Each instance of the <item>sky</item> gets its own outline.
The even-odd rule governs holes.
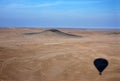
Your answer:
[[[0,27],[34,27],[38,28],[40,27],[44,28],[46,27],[65,28],[95,28],[120,29],[120,0],[0,0]]]

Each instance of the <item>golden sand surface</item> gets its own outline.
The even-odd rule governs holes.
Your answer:
[[[65,29],[57,29],[61,31],[62,31],[61,33],[57,31],[45,31],[46,29],[25,28],[1,28],[0,31],[0,81],[120,81],[120,37],[119,30],[85,30]],[[108,67],[104,70],[101,76],[100,77],[99,73],[92,62],[97,58],[103,58],[107,59],[109,63]],[[66,35],[62,33],[62,32],[69,33],[69,34],[74,35],[80,36],[81,37],[77,37]]]

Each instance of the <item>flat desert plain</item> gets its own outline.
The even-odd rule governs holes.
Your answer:
[[[120,81],[120,30],[87,30],[67,29],[57,29],[59,30],[51,29],[45,29],[23,28],[1,28],[0,31],[0,81]],[[102,76],[101,74],[100,76],[98,71],[95,67],[93,63],[93,61],[97,58],[104,58],[108,60],[109,64],[105,70],[103,71]]]

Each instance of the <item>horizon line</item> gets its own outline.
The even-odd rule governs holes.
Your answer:
[[[39,26],[39,27],[34,27],[34,26],[13,26],[13,27],[4,26],[4,27],[2,27],[0,26],[0,30],[1,28],[11,28],[12,29],[12,28],[16,28],[17,29],[17,28],[33,28],[33,29],[42,28],[44,29],[45,28],[45,29],[83,29],[83,30],[86,30],[86,29],[97,29],[97,30],[120,30],[120,27],[117,27],[117,28],[106,28],[106,27],[105,28],[101,26],[101,27],[98,27],[98,28],[91,27],[89,28],[89,27],[60,27],[60,26],[59,27],[57,26],[56,27],[51,26],[51,27],[42,27],[42,26]],[[102,27],[102,28],[101,27]]]

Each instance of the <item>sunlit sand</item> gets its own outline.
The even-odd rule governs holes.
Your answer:
[[[28,28],[15,29],[17,28],[11,29],[12,28],[7,29],[1,28],[0,31],[0,81],[120,81],[120,37],[119,30],[90,30],[60,29],[56,30],[40,29],[32,29]],[[99,74],[93,63],[94,59],[96,59],[97,58],[103,58],[108,59],[109,63],[108,67],[104,70],[101,76]]]

